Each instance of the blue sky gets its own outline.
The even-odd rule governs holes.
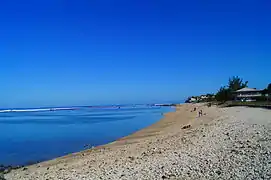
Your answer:
[[[217,91],[221,85],[226,85],[229,76],[238,75],[249,81],[249,87],[263,88],[270,82],[271,52],[271,23],[271,3],[267,0],[220,0],[192,1],[172,0],[80,0],[75,1],[55,0],[40,1],[32,0],[17,0],[9,1],[5,0],[0,7],[0,58],[1,62],[0,71],[1,88],[0,93],[0,107],[53,106],[122,103],[137,103],[175,101],[183,100],[186,96]]]

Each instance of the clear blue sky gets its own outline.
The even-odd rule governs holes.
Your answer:
[[[1,83],[0,94],[0,107],[53,106],[122,103],[136,103],[174,101],[182,100],[187,96],[216,91],[220,86],[226,84],[229,76],[238,75],[249,81],[249,87],[264,88],[271,80],[271,4],[269,0],[191,0],[187,1],[177,0],[78,0],[74,1],[62,0],[3,0],[0,7],[0,79]]]

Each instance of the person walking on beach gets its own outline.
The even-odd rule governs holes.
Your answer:
[[[202,110],[200,110],[199,113],[199,117],[202,116]]]

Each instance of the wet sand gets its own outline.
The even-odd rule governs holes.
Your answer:
[[[81,179],[172,179],[266,179],[271,178],[271,111],[257,108],[247,108],[241,107],[227,108],[207,107],[202,104],[185,104],[176,107],[176,112],[167,113],[164,118],[151,126],[109,144],[97,147],[84,151],[16,170],[13,170],[4,176],[7,179],[33,180],[60,179],[70,180]],[[203,110],[203,116],[198,118],[198,110]],[[196,107],[197,111],[192,110]]]

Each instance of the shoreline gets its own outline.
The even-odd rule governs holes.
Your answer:
[[[177,115],[176,114],[177,108],[181,108],[185,106],[185,104],[180,105],[174,106],[175,110],[171,112],[163,113],[162,118],[160,118],[157,122],[126,136],[120,138],[106,144],[104,144],[80,151],[68,154],[60,157],[45,161],[37,163],[31,165],[34,165],[42,163],[49,163],[52,161],[59,161],[62,159],[70,158],[78,156],[86,155],[86,154],[101,150],[101,149],[120,148],[123,146],[137,143],[141,140],[149,140],[153,137],[157,138],[157,136],[162,135],[163,131],[166,127],[166,122],[170,119]],[[190,119],[183,118],[183,125],[189,123],[191,119],[189,118]],[[198,106],[199,102],[198,104],[195,106]],[[202,104],[199,106],[203,106]]]
[[[177,105],[179,106],[174,106],[175,110],[170,112],[162,113],[162,118],[158,119],[155,123],[148,126],[132,133],[108,143],[99,145],[91,148],[76,152],[72,153],[45,161],[39,162],[32,164],[24,166],[23,167],[33,166],[41,164],[50,164],[54,164],[56,160],[58,164],[60,161],[65,160],[68,158],[74,158],[84,156],[89,153],[93,153],[94,152],[99,151],[102,149],[115,148],[119,148],[126,145],[137,143],[136,141],[142,140],[142,138],[147,138],[152,136],[156,136],[158,134],[152,134],[150,133],[154,133],[154,129],[156,129],[156,126],[160,124],[159,122],[165,119],[168,115],[176,113],[176,107],[179,107],[183,105]]]
[[[190,106],[192,106],[188,108],[204,106],[203,105],[203,103],[199,103],[195,104],[188,104],[170,105],[175,108],[174,111],[163,113],[162,116],[157,122],[126,136],[120,138],[114,141],[87,149],[62,156],[51,159],[50,160],[42,161],[25,165],[17,166],[4,166],[8,168],[8,172],[23,169],[25,169],[29,167],[37,166],[37,167],[54,165],[63,162],[68,161],[73,158],[81,157],[89,154],[90,153],[100,152],[100,150],[121,148],[123,146],[137,143],[141,140],[148,140],[153,137],[158,138],[156,137],[160,135],[163,133],[163,129],[167,127],[165,125],[167,120],[169,120],[173,118],[178,115],[176,111],[178,111],[178,109],[182,109],[183,107]],[[186,117],[184,113],[183,115],[184,115],[182,124],[184,125],[188,123],[191,119]]]
[[[153,126],[154,124],[158,122],[165,117],[165,114],[171,113],[176,111],[176,105],[170,104],[171,105],[164,104],[166,105],[162,104],[160,105],[155,105],[158,106],[164,107],[163,106],[170,107],[174,108],[174,111],[170,111],[165,113],[162,113],[162,117],[155,122],[155,123],[143,128],[136,131],[123,137],[117,139],[111,142],[104,144],[103,144],[96,146],[89,146],[89,148],[88,149],[84,149],[76,152],[69,153],[65,155],[42,161],[43,160],[39,160],[27,163],[20,165],[0,164],[0,173],[1,175],[1,172],[7,173],[5,172],[10,172],[11,170],[15,170],[26,167],[31,166],[38,164],[56,160],[72,156],[80,155],[80,153],[83,153],[88,151],[102,148],[106,148],[108,146],[112,146],[112,144],[117,143],[120,141],[122,142],[123,140],[124,139],[132,137],[133,139],[133,135]],[[57,110],[75,110],[75,108],[54,108]],[[52,108],[47,108],[49,109],[37,109],[38,111],[43,110],[51,111]],[[11,110],[7,112],[16,112],[18,111],[16,110]],[[32,112],[36,112],[36,109],[33,109],[33,111],[30,111],[31,109],[28,111]],[[23,113],[23,111],[27,111],[29,110],[27,108],[26,110],[22,110]],[[96,106],[99,107],[104,107],[102,106]],[[93,107],[97,107],[95,106],[90,106]],[[18,112],[21,112],[20,109]],[[112,108],[114,107],[113,105]]]
[[[258,169],[250,179],[255,179],[268,176],[268,171],[271,167],[271,144],[268,138],[271,134],[271,124],[270,119],[271,111],[261,109],[240,107],[228,108],[208,107],[203,104],[185,104],[176,106],[176,112],[165,113],[163,118],[152,125],[111,143],[51,160],[43,162],[12,171],[4,176],[7,179],[19,180],[50,179],[149,179],[228,179],[237,178],[250,176],[250,167]],[[198,118],[198,110],[203,110],[203,116]],[[261,147],[265,147],[266,152],[262,154]],[[267,137],[266,141],[260,140]],[[196,106],[197,110],[193,111]]]

